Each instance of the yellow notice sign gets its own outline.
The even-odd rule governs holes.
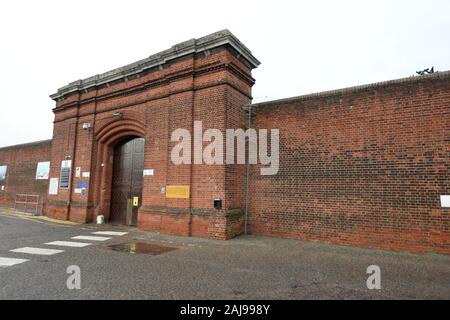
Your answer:
[[[177,199],[189,199],[190,197],[190,186],[173,185],[170,185],[166,186],[166,198]]]
[[[133,197],[133,206],[135,206],[135,207],[139,205],[139,198],[137,197]]]

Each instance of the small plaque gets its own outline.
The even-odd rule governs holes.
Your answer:
[[[144,170],[143,171],[143,176],[154,176],[154,169],[146,169]]]
[[[71,165],[72,161],[70,160],[63,160],[62,163],[62,168],[71,168]]]
[[[87,183],[89,182],[78,182],[76,186],[76,188],[80,189],[87,188],[89,184]]]
[[[442,208],[450,208],[450,195],[441,195],[441,204]]]
[[[76,171],[75,175],[78,179],[81,175],[81,167],[76,167]]]
[[[90,172],[83,172],[82,175],[83,178],[89,178],[90,176]]]
[[[75,188],[74,191],[75,194],[82,194],[82,190],[84,189],[79,188]]]
[[[58,183],[59,179],[57,178],[52,178],[50,179],[49,188],[49,195],[57,195],[58,193]]]
[[[190,186],[186,186],[176,185],[178,186],[173,185],[169,185],[167,186],[166,187],[166,198],[177,199],[189,199],[190,197]]]

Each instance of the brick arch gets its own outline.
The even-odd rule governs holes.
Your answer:
[[[143,120],[141,120],[145,118],[141,113],[128,111],[130,112],[124,112],[120,118],[113,116],[99,121],[99,122],[96,126],[95,134],[95,138],[98,143],[109,145],[113,142],[117,142],[117,136],[121,136],[125,132],[131,132],[131,135],[140,136],[142,137],[145,136],[145,124]]]
[[[97,147],[96,168],[96,184],[94,198],[95,212],[94,221],[97,215],[103,214],[106,220],[109,220],[111,186],[112,176],[112,168],[113,164],[111,158],[114,152],[114,146],[125,139],[132,137],[140,137],[145,138],[145,124],[143,120],[145,118],[141,113],[129,111],[123,112],[121,117],[116,117],[112,116],[98,121],[94,133]]]

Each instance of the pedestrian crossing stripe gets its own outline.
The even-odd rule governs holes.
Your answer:
[[[41,248],[27,247],[23,247],[25,248],[20,248],[12,250],[10,250],[10,252],[21,253],[37,255],[52,255],[64,252],[64,250],[51,249]]]
[[[100,235],[119,236],[122,236],[128,234],[128,232],[124,232],[108,231],[96,231],[98,232],[93,232],[93,234]]]
[[[46,245],[62,246],[69,247],[76,247],[80,248],[81,247],[85,247],[91,245],[91,243],[74,242],[70,241],[54,241],[52,242],[46,243]]]
[[[28,259],[20,259],[12,258],[0,257],[0,267],[7,267],[12,266],[23,263],[29,261]]]
[[[112,239],[109,237],[90,236],[75,236],[77,237],[73,237],[70,239],[79,240],[97,241],[104,241]]]

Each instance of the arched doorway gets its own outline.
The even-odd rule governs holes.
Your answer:
[[[138,210],[142,202],[143,173],[144,165],[144,138],[136,137],[132,137],[118,143],[114,148],[114,152],[111,189],[111,202],[109,222],[115,224],[119,224],[136,226]]]
[[[144,138],[146,134],[145,117],[141,112],[137,112],[130,110],[116,111],[109,116],[97,121],[95,125],[96,154],[95,175],[94,179],[95,183],[93,200],[95,208],[93,219],[94,222],[98,215],[104,215],[106,222],[135,225],[136,223],[136,214],[142,203],[143,161],[134,161],[134,167],[124,165],[120,166],[121,158],[121,148],[135,147],[131,149],[133,153],[131,159],[139,158],[138,154],[142,154],[143,160],[144,144]],[[116,171],[119,170],[119,175],[122,167],[130,173],[129,177],[124,173],[124,179],[119,179],[116,174],[115,190],[113,195],[113,180],[114,162],[116,163]],[[129,213],[127,216],[127,208],[129,211],[128,200],[133,198],[133,191],[138,198],[138,207],[131,207],[131,220]],[[117,189],[122,189],[122,194],[116,197],[118,192]],[[138,142],[132,142],[136,139],[142,139]],[[114,217],[111,219],[112,212],[114,209]],[[117,156],[116,162],[114,159],[116,153]],[[124,159],[130,157],[125,155]],[[133,181],[130,175],[133,174]],[[114,208],[111,207],[114,201]],[[127,190],[127,185],[131,187]]]

